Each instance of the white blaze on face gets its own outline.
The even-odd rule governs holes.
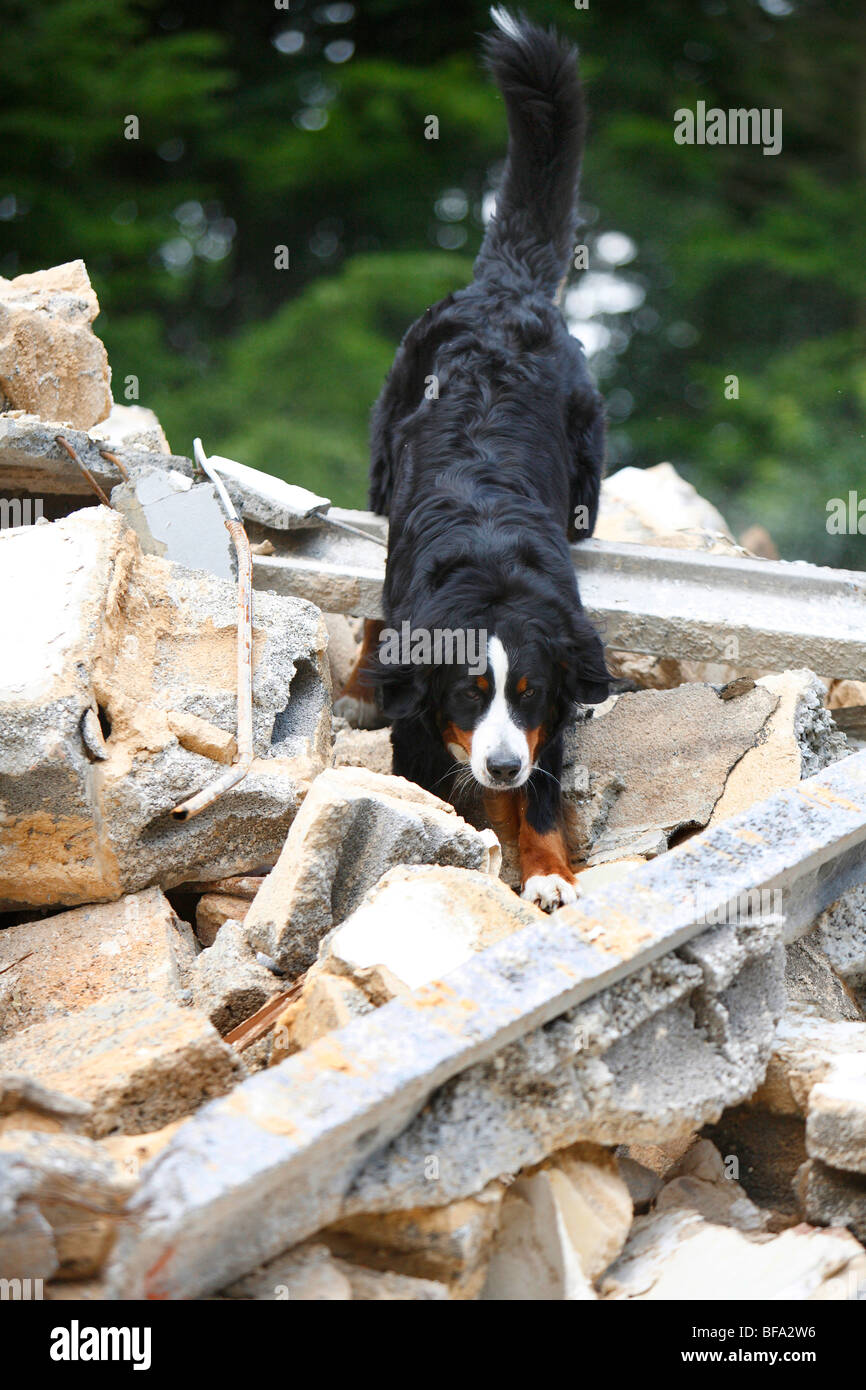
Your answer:
[[[531,771],[531,756],[525,732],[516,725],[506,698],[506,690],[509,667],[507,654],[501,642],[495,635],[488,639],[487,652],[487,677],[492,687],[492,699],[485,713],[473,732],[471,759],[472,772],[478,782],[490,789],[514,788],[524,784]],[[513,780],[507,783],[495,779],[488,770],[488,763],[511,762],[519,758],[519,770]]]

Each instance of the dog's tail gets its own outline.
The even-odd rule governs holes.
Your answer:
[[[573,247],[576,199],[585,126],[583,97],[577,69],[577,50],[555,34],[497,7],[490,11],[497,28],[484,38],[484,58],[505,99],[509,130],[508,157],[494,215],[491,219],[476,264],[476,274],[495,272],[497,261],[528,274],[533,284],[553,296],[565,273]]]

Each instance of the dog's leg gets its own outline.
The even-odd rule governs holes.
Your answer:
[[[347,719],[354,728],[374,728],[380,720],[376,702],[375,689],[369,674],[369,663],[378,648],[379,639],[384,623],[380,620],[366,619],[361,647],[356,661],[344,687],[334,704],[334,715]]]
[[[521,868],[522,896],[547,912],[577,900],[576,878],[570,867],[562,822],[560,779],[562,767],[561,743],[558,739],[544,748],[520,802],[518,841]]]

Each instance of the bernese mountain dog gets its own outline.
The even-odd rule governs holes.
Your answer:
[[[456,804],[469,792],[482,796],[487,819],[519,846],[523,896],[549,911],[576,898],[565,838],[561,802],[562,733],[576,705],[604,701],[609,681],[601,640],[583,611],[568,542],[590,536],[596,520],[604,451],[604,406],[588,375],[581,345],[569,334],[557,301],[574,252],[575,205],[585,120],[575,49],[559,36],[494,8],[495,30],[484,38],[485,60],[504,96],[509,128],[508,154],[501,189],[468,286],[433,306],[407,331],[373,412],[370,506],[390,518],[382,623],[367,623],[361,657],[337,707],[338,714],[370,709],[376,687],[382,712],[392,723],[394,771]],[[414,636],[468,634],[456,660],[429,659],[437,643],[414,643]],[[412,637],[390,660],[380,639],[383,627]],[[473,641],[482,648],[480,663],[469,661]]]

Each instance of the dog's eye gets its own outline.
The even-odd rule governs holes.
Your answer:
[[[475,687],[469,687],[465,693],[465,698],[472,703],[478,703],[481,699],[481,692]]]
[[[535,696],[536,692],[533,688],[526,688],[521,694],[520,698],[525,701],[529,700]]]

